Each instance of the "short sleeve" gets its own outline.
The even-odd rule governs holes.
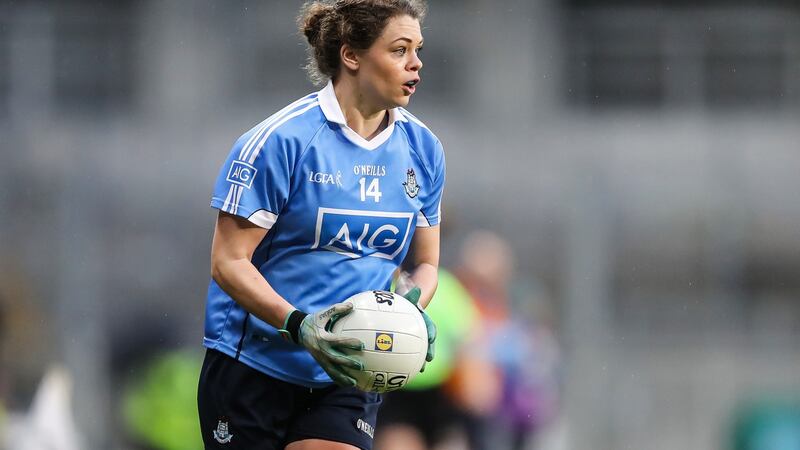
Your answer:
[[[438,138],[434,143],[435,148],[430,163],[430,167],[427,167],[430,180],[430,188],[425,190],[421,199],[423,204],[417,219],[417,227],[432,227],[440,224],[441,220],[441,203],[443,190],[445,182],[445,160],[443,148]]]
[[[289,196],[292,162],[292,149],[290,143],[276,135],[272,135],[264,142],[259,142],[259,134],[255,128],[238,139],[221,169],[217,178],[212,197],[211,206],[222,211],[245,218],[256,225],[268,229],[275,223]]]

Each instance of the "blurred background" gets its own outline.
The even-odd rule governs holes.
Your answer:
[[[445,145],[448,165],[442,263],[466,287],[479,322],[511,324],[491,338],[510,354],[470,348],[485,339],[456,332],[451,354],[484,361],[498,377],[458,383],[459,363],[453,362],[435,382],[465,416],[437,448],[618,449],[800,449],[800,4],[790,0],[691,1],[627,0],[431,0],[424,29],[422,84],[408,108],[434,130]],[[302,2],[241,0],[93,1],[0,0],[0,403],[0,439],[8,449],[199,449],[193,397],[198,373],[214,211],[208,207],[213,181],[235,138],[282,106],[314,89],[304,74],[305,49],[293,22]],[[513,405],[508,393],[532,380],[515,417],[491,427]]]

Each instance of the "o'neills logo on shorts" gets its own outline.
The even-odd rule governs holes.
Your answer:
[[[366,434],[371,438],[375,437],[374,436],[374,427],[369,424],[361,419],[358,419],[357,424],[356,424],[358,429]]]

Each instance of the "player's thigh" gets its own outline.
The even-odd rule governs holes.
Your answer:
[[[359,450],[359,448],[352,445],[339,442],[330,441],[318,439],[306,439],[293,442],[286,446],[285,450]]]
[[[383,450],[425,450],[427,447],[425,439],[420,431],[416,428],[412,426],[404,424],[394,424],[380,428],[380,432],[376,435],[375,444],[376,448]]]
[[[381,394],[363,392],[353,387],[334,386],[310,392],[300,412],[294,416],[285,442],[287,449],[296,450],[297,448],[304,449],[326,448],[335,449],[372,449],[378,410],[382,400]],[[301,443],[301,447],[291,447],[295,443]]]

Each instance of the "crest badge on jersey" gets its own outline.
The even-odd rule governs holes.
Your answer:
[[[420,188],[417,182],[414,169],[410,167],[407,171],[406,181],[403,184],[405,188],[407,195],[411,198],[415,198],[418,193]]]
[[[218,423],[217,427],[213,432],[214,439],[221,444],[226,444],[230,442],[233,436],[229,431],[228,426],[228,421],[224,422],[220,419]]]

